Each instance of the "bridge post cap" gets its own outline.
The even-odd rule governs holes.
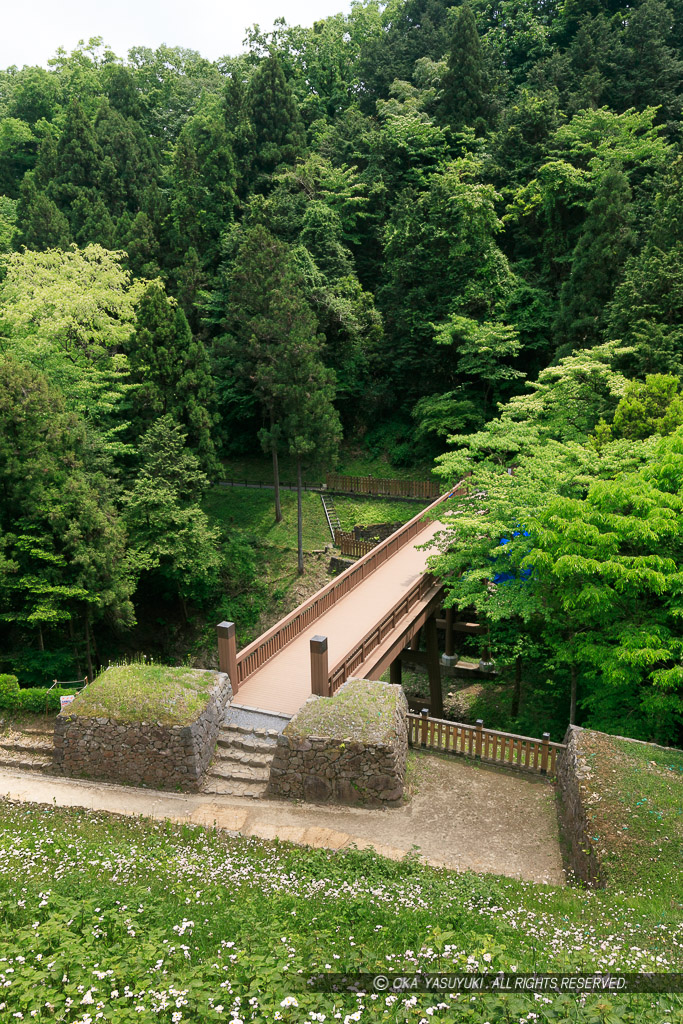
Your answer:
[[[483,727],[483,719],[477,719],[476,722],[477,727]]]
[[[222,638],[230,638],[235,635],[235,626],[234,622],[224,621],[223,621],[217,625],[218,636]]]
[[[310,641],[310,645],[312,649],[315,649],[321,652],[327,650],[328,640],[327,636],[317,635],[312,637]]]

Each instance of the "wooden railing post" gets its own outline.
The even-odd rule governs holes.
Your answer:
[[[429,709],[423,708],[421,714],[421,746],[426,748],[428,733],[428,729]]]
[[[326,636],[315,635],[310,641],[311,681],[311,694],[326,697],[330,696],[328,677],[328,641]]]
[[[220,672],[228,673],[234,696],[239,688],[236,653],[236,641],[235,626],[233,622],[224,621],[217,625],[219,665]]]
[[[476,740],[475,755],[477,759],[481,759],[482,754],[483,734],[483,720],[479,718],[476,722]]]
[[[542,734],[543,743],[542,744],[541,769],[541,774],[547,774],[549,755],[549,750],[550,734],[546,732]]]

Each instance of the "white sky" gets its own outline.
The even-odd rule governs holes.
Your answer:
[[[243,51],[242,43],[247,26],[257,23],[262,30],[270,29],[276,17],[284,17],[288,24],[312,25],[314,21],[350,8],[350,0],[252,0],[239,4],[231,0],[110,0],[106,5],[100,0],[10,0],[4,7],[2,32],[0,36],[0,69],[12,65],[37,64],[44,65],[60,46],[70,52],[83,39],[100,36],[119,57],[126,57],[129,48],[137,45],[155,48],[162,44],[196,49],[209,60]]]

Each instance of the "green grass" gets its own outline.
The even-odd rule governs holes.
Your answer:
[[[350,530],[356,525],[363,526],[386,523],[404,523],[415,517],[421,510],[420,504],[416,502],[404,502],[381,499],[334,496],[334,502],[343,530]]]
[[[600,798],[590,804],[591,841],[605,865],[609,883],[632,886],[648,884],[657,891],[662,878],[681,872],[683,861],[683,752],[614,738],[601,733],[586,731],[582,735],[581,749],[585,754],[591,775],[586,784]],[[683,898],[683,878],[680,878],[679,899]]]
[[[274,491],[217,486],[210,489],[205,497],[203,506],[212,523],[224,529],[234,528],[253,534],[262,542],[282,549],[297,550],[297,496],[295,492],[281,491],[282,522],[276,525],[274,515]],[[332,542],[319,494],[304,492],[302,496],[304,551],[319,549]]]
[[[82,691],[68,708],[66,713],[89,717],[108,717],[123,723],[146,721],[160,722],[166,725],[188,725],[197,718],[209,700],[209,691],[216,681],[215,673],[198,670],[137,662],[132,664],[111,666]]]
[[[348,682],[332,699],[321,699],[306,705],[285,729],[286,735],[300,737],[328,737],[334,740],[354,740],[365,743],[389,743],[394,727],[396,707],[400,696],[388,688],[385,684],[367,680],[355,680]]]
[[[209,491],[204,500],[204,508],[212,522],[224,529],[235,528],[254,535],[261,542],[285,550],[297,550],[297,505],[295,492],[281,491],[283,522],[276,524],[274,518],[274,498],[272,490],[263,490],[216,486]],[[420,505],[412,502],[398,502],[389,500],[335,497],[335,504],[343,530],[351,530],[353,526],[389,522],[407,522],[420,512]],[[319,493],[304,492],[302,496],[304,551],[317,550],[332,542]]]
[[[309,990],[304,980],[311,973],[337,971],[397,972],[465,970],[682,970],[680,873],[660,873],[655,903],[652,887],[638,884],[595,892],[538,885],[498,877],[429,869],[411,858],[395,863],[369,852],[315,850],[237,837],[218,830],[0,800],[0,1019],[122,1024],[152,1020],[170,1024],[236,1020],[255,1023],[321,1021],[462,1024],[560,1024],[676,1024],[683,1013],[681,996],[565,996],[437,994],[326,994]]]

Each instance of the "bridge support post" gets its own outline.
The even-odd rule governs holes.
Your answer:
[[[402,683],[402,663],[399,655],[390,665],[390,684],[401,685]]]
[[[445,644],[445,652],[441,659],[441,664],[447,667],[453,667],[459,659],[454,650],[454,642],[453,619],[454,615],[452,607],[446,609]]]
[[[237,670],[235,623],[224,621],[217,625],[219,665],[220,671],[228,674],[234,695],[238,692],[239,686]]]
[[[311,690],[312,694],[325,697],[330,697],[328,677],[328,640],[326,636],[315,635],[310,641],[311,683]]]
[[[443,718],[443,701],[436,621],[436,614],[434,613],[426,621],[424,626],[426,643],[427,663],[430,687],[430,711],[432,717]]]

